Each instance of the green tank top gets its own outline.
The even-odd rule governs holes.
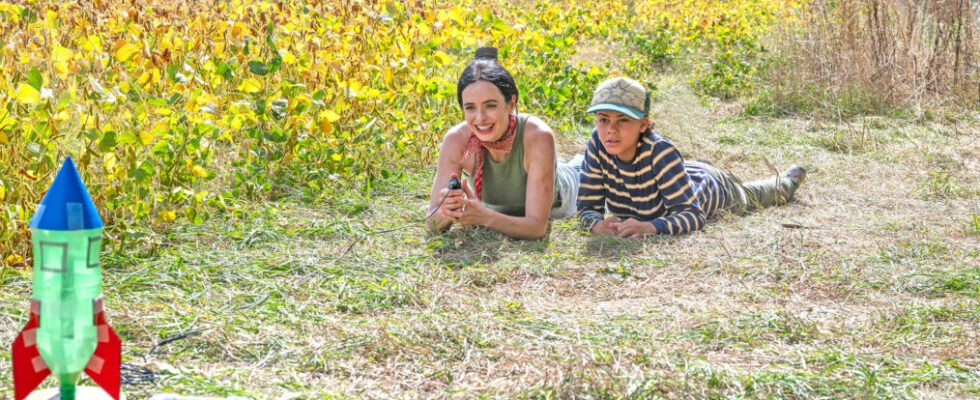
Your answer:
[[[518,114],[514,142],[510,152],[501,162],[494,162],[484,148],[483,157],[482,202],[491,209],[504,214],[514,216],[525,216],[526,211],[525,207],[526,201],[528,175],[523,165],[524,155],[524,143],[523,138],[524,130],[529,114]],[[553,208],[560,205],[560,198],[557,188],[554,192]],[[474,187],[474,177],[467,173],[465,177],[471,188]]]

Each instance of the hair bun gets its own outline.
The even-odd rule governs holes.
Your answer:
[[[477,60],[484,59],[488,59],[496,61],[497,60],[498,52],[497,48],[493,47],[482,47],[477,49],[475,53],[475,59]]]

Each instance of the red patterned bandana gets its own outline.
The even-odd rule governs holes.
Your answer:
[[[478,199],[482,197],[483,158],[484,153],[483,149],[492,150],[504,150],[506,156],[512,148],[515,137],[517,119],[515,115],[511,114],[509,120],[509,125],[507,130],[499,140],[492,142],[486,142],[479,140],[475,134],[471,134],[464,153],[464,159],[471,154],[475,155],[474,191]]]

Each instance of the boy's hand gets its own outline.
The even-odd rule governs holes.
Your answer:
[[[623,221],[613,224],[616,231],[619,237],[624,238],[639,239],[647,236],[657,234],[656,229],[653,224],[637,220],[633,218],[629,218]]]
[[[598,223],[594,224],[590,231],[594,235],[602,236],[605,235],[613,236],[618,234],[615,225],[620,222],[619,218],[612,216],[608,216],[605,220],[597,222]]]

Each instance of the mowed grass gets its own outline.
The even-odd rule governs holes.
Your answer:
[[[152,370],[156,382],[123,387],[130,399],[161,393],[291,399],[368,398],[968,398],[980,396],[980,152],[977,119],[945,124],[873,116],[846,122],[742,117],[738,105],[706,102],[674,79],[660,81],[654,113],[659,131],[676,143],[687,159],[705,158],[747,180],[765,177],[798,163],[811,171],[796,203],[743,217],[721,216],[703,232],[683,237],[636,241],[588,237],[570,220],[554,221],[547,241],[513,241],[483,230],[454,228],[445,235],[427,235],[421,224],[432,172],[392,179],[370,194],[331,198],[315,205],[292,202],[244,205],[242,211],[195,226],[182,224],[119,241],[103,255],[110,321],[125,341],[124,362]],[[0,340],[9,344],[27,319],[30,271],[6,269],[0,272]],[[565,156],[584,145],[588,128],[558,135]],[[10,373],[2,373],[0,386],[12,388]],[[9,353],[2,351],[0,362],[9,366]]]

